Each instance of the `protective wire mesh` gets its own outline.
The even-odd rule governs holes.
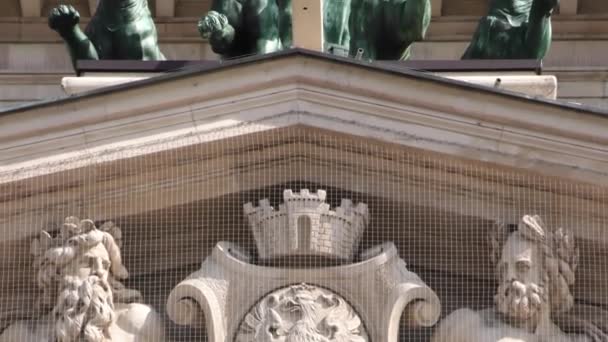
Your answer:
[[[132,324],[122,329],[151,341],[208,341],[210,317],[192,315],[190,325],[175,324],[166,312],[171,290],[198,270],[220,240],[232,243],[229,254],[240,262],[234,268],[213,266],[192,278],[208,278],[204,286],[217,297],[210,307],[221,319],[226,341],[366,341],[390,340],[386,332],[388,315],[383,314],[397,301],[392,295],[405,271],[393,273],[384,266],[368,267],[352,278],[352,263],[362,263],[380,252],[361,257],[362,251],[391,241],[410,270],[436,293],[441,304],[441,320],[460,307],[475,310],[493,308],[497,289],[496,266],[492,261],[491,235],[502,225],[514,231],[524,215],[540,215],[548,228],[569,228],[580,251],[573,290],[576,304],[587,304],[599,327],[607,328],[602,309],[606,304],[606,190],[597,186],[575,183],[534,173],[440,155],[377,141],[301,126],[252,133],[245,124],[236,134],[210,133],[179,140],[166,140],[162,147],[139,146],[119,152],[92,154],[86,166],[45,174],[39,171],[52,165],[42,165],[20,172],[17,180],[2,185],[0,271],[0,341],[35,341],[37,336],[67,336],[64,341],[79,341],[78,334],[102,337],[110,323],[122,319]],[[347,229],[303,219],[290,226],[280,226],[278,231],[306,227],[293,235],[302,244],[294,251],[266,259],[261,258],[252,229],[242,210],[246,202],[257,208],[263,198],[278,211],[285,190],[326,190],[327,202],[334,211],[344,199],[366,204],[370,222],[359,236],[351,262],[340,257],[338,249],[328,249],[324,255],[310,253],[314,229],[326,229],[328,240],[346,239]],[[117,285],[112,253],[90,254],[90,240],[75,242],[69,237],[86,237],[87,225],[73,219],[71,228],[82,232],[64,232],[64,240],[38,237],[43,230],[56,238],[69,216],[93,220],[98,228],[111,221],[120,229],[120,233],[105,226],[116,241],[129,276]],[[412,326],[404,314],[398,331],[399,341],[430,341],[438,326]],[[475,333],[499,340],[500,331],[457,323],[446,340],[473,340],[457,336]],[[104,312],[82,298],[102,299],[110,293],[113,298],[115,315],[104,322]],[[262,238],[270,254],[284,248],[285,240]],[[137,291],[158,316],[145,312],[147,308],[124,304],[139,298],[130,288]],[[526,268],[549,267],[534,255],[519,275],[525,279]],[[342,300],[347,314],[328,310]],[[102,285],[103,271],[111,273],[109,286]],[[561,329],[582,332],[580,326],[564,325]],[[318,287],[319,293],[298,285],[302,283]],[[541,276],[537,280],[549,290],[548,280]],[[279,277],[271,269],[286,270]],[[192,308],[176,306],[184,314]],[[51,299],[44,303],[43,288]],[[114,339],[122,332],[110,329]],[[338,322],[354,322],[348,328]],[[106,238],[100,240],[107,251]]]

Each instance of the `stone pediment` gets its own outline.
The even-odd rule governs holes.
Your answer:
[[[261,145],[293,163],[310,164],[302,155],[318,144],[318,136],[327,134],[355,139],[367,139],[374,144],[419,153],[422,161],[428,155],[452,158],[455,164],[471,162],[568,180],[603,185],[608,184],[608,138],[605,133],[608,115],[553,101],[536,99],[445,79],[418,72],[343,59],[301,50],[294,50],[281,53],[247,58],[197,70],[189,70],[56,101],[5,111],[0,117],[0,187],[18,196],[15,190],[32,179],[58,179],[87,168],[120,162],[124,167],[136,169],[144,161],[152,160],[160,165],[173,152],[184,152],[182,166],[187,164],[198,146],[220,146],[229,141],[235,150],[223,146],[210,158],[215,162],[202,166],[210,171],[228,166]],[[207,199],[231,193],[220,189],[193,196],[186,201]],[[314,151],[319,161],[332,162],[334,156],[320,148]],[[241,184],[240,191],[266,185],[253,180],[252,185]],[[274,178],[276,184],[295,180],[289,175]],[[324,181],[319,175],[311,175],[306,181]],[[342,153],[357,153],[336,147]],[[281,132],[283,139],[276,139],[276,132]],[[21,237],[33,232],[24,229]],[[121,214],[137,213],[136,209]],[[491,212],[486,218],[497,217]],[[302,139],[295,143],[289,139]]]
[[[4,174],[28,164],[52,160],[69,159],[73,165],[62,163],[63,170],[83,165],[77,161],[85,146],[89,154],[102,149],[105,154],[122,146],[147,145],[203,133],[216,133],[215,137],[226,137],[297,125],[316,127],[464,158],[533,170],[573,179],[605,183],[608,155],[604,125],[608,119],[608,114],[585,107],[557,101],[538,99],[465,83],[397,67],[392,64],[363,63],[302,50],[291,50],[286,52],[240,59],[180,72],[58,100],[6,111],[0,116],[0,143],[4,149],[0,170]],[[132,151],[131,157],[164,149],[151,147],[145,151]],[[60,154],[48,151],[62,146]],[[181,141],[182,145],[194,144],[186,139]],[[247,124],[247,131],[235,129]],[[214,135],[208,134],[207,141],[215,140]]]
[[[134,278],[200,263],[218,240],[229,240],[225,228],[247,226],[241,216],[229,215],[247,202],[259,200],[259,192],[275,194],[286,188],[328,189],[342,197],[356,199],[365,196],[375,216],[368,238],[399,233],[394,239],[402,258],[413,266],[437,272],[449,272],[490,282],[493,271],[485,259],[466,264],[495,219],[515,220],[535,209],[574,227],[583,253],[605,253],[608,237],[599,233],[606,221],[604,188],[608,182],[607,116],[582,108],[495,91],[410,71],[338,59],[300,51],[225,63],[222,67],[186,71],[0,114],[0,192],[4,203],[0,212],[0,273],[13,274],[20,266],[10,260],[28,261],[27,248],[15,250],[26,245],[41,229],[70,215],[116,221],[139,244],[136,251],[125,247],[125,259]],[[580,269],[578,298],[591,303],[606,303],[602,292],[601,265],[588,263]],[[163,232],[180,238],[189,252],[170,257],[167,249],[143,258],[137,251],[158,249]],[[247,245],[252,241],[244,227],[236,242]],[[437,242],[427,251],[415,247],[427,240]],[[18,282],[28,282],[28,274],[19,274]],[[27,287],[14,297],[28,297]],[[456,224],[458,231],[445,229]]]

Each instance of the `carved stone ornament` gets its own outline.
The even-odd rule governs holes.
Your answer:
[[[364,251],[357,259],[352,255],[358,237],[334,232],[360,231],[351,224],[357,215],[352,208],[364,208],[364,205],[343,205],[347,210],[338,216],[339,210],[331,210],[323,203],[324,192],[311,193],[305,189],[299,193],[285,192],[288,198],[310,199],[305,204],[293,205],[294,212],[282,215],[291,206],[286,204],[276,212],[263,202],[260,207],[264,213],[260,214],[249,204],[245,210],[246,216],[256,222],[261,217],[276,217],[275,223],[267,225],[251,224],[252,229],[262,228],[272,231],[254,233],[258,242],[267,251],[280,251],[280,257],[320,256],[321,246],[331,246],[323,254],[329,257],[327,264],[317,263],[315,267],[274,267],[255,265],[247,252],[228,242],[219,242],[210,256],[206,258],[199,270],[180,283],[172,290],[167,303],[167,313],[171,320],[182,325],[205,326],[210,342],[249,341],[380,341],[397,342],[400,322],[403,316],[411,326],[432,326],[440,316],[440,304],[437,296],[416,274],[408,271],[392,242]],[[329,239],[312,240],[319,206],[332,217],[349,217],[353,220],[328,220],[333,223],[325,226]],[[361,261],[336,266],[329,260],[344,256],[348,259]],[[348,241],[346,250],[333,247],[342,245],[341,241]],[[289,248],[278,246],[285,241],[290,241]],[[303,215],[311,215],[306,219],[297,219]],[[305,227],[304,232],[299,231],[299,227]],[[265,255],[272,259],[272,253]],[[305,246],[304,251],[297,246]],[[263,255],[264,249],[257,254]]]
[[[360,236],[367,227],[368,219],[367,205],[360,203],[354,206],[351,201],[344,199],[339,207],[332,211],[326,202],[326,192],[320,189],[316,194],[304,189],[299,194],[289,190],[285,190],[283,194],[284,202],[277,210],[270,206],[268,200],[260,200],[258,208],[249,203],[245,204],[244,210],[257,244],[259,256],[262,260],[300,255],[309,256],[316,256],[349,262],[353,260],[354,254],[359,244]]]
[[[125,288],[119,281],[128,277],[128,272],[122,262],[120,251],[121,239],[121,230],[109,221],[97,229],[92,220],[81,220],[75,217],[67,217],[58,236],[53,238],[49,233],[42,231],[40,237],[33,241],[31,251],[34,257],[34,266],[36,270],[38,286],[41,292],[35,314],[30,320],[11,323],[0,335],[0,342],[14,342],[18,341],[39,342],[57,341],[62,342],[96,341],[103,342],[118,341],[122,342],[137,341],[143,342],[164,340],[163,322],[153,309],[146,305],[134,303],[142,298],[138,291]]]
[[[578,263],[578,253],[572,236],[565,229],[549,230],[539,217],[526,215],[520,222],[516,231],[510,233],[507,226],[501,225],[492,240],[493,260],[496,264],[499,284],[495,298],[496,307],[479,311],[467,309],[459,309],[449,315],[441,322],[434,335],[432,342],[485,342],[500,341],[523,342],[560,342],[581,341],[608,342],[608,315],[603,310],[584,305],[575,304],[570,288],[574,284],[575,278],[574,273]]]
[[[359,316],[349,304],[341,297],[327,290],[305,284],[291,286],[275,291],[260,301],[251,312],[247,314],[238,331],[236,339],[237,342],[272,341],[337,341],[364,342],[368,341],[367,334]]]

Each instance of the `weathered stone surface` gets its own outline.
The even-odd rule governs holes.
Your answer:
[[[277,290],[261,300],[246,316],[240,326],[236,336],[236,342],[273,341],[290,341],[298,338],[303,341],[334,341],[367,342],[368,338],[360,317],[348,303],[338,295],[330,291],[306,284],[300,284]]]
[[[97,96],[2,116],[1,230],[0,264],[2,288],[10,290],[14,298],[0,297],[2,308],[13,307],[29,294],[29,275],[19,271],[28,266],[27,243],[47,223],[56,222],[72,212],[104,221],[112,218],[129,233],[123,252],[138,289],[146,287],[157,303],[164,302],[171,287],[197,268],[216,242],[237,237],[239,245],[251,247],[255,243],[242,216],[242,203],[268,197],[274,206],[284,188],[331,189],[336,197],[329,201],[334,208],[342,197],[367,202],[374,222],[362,240],[371,245],[390,238],[410,268],[441,292],[450,308],[486,306],[492,303],[475,301],[490,289],[493,270],[486,251],[478,251],[494,217],[516,217],[532,210],[561,225],[572,227],[583,250],[582,259],[606,260],[606,207],[605,174],[588,173],[584,170],[606,171],[604,117],[590,113],[480,92],[468,92],[427,81],[397,80],[387,75],[305,59],[306,67],[277,60],[271,65],[261,64],[213,74]],[[605,264],[598,262],[582,264],[577,277],[577,300],[605,304]],[[438,93],[451,100],[450,105],[435,100]],[[361,88],[362,83],[383,91],[371,92]],[[452,289],[455,277],[462,292]]]
[[[574,341],[605,341],[608,337],[608,315],[598,308],[594,309],[587,307],[583,310],[572,310],[576,306],[570,287],[575,283],[575,271],[578,265],[578,251],[569,232],[561,228],[554,231],[548,229],[539,217],[526,215],[519,225],[517,231],[510,233],[508,227],[501,226],[492,241],[493,252],[492,259],[496,263],[497,273],[500,283],[495,298],[496,308],[479,311],[461,309],[452,313],[440,324],[432,342],[499,341],[557,341],[561,342]]]
[[[336,293],[353,306],[359,317],[366,318],[365,326],[370,340],[397,342],[402,317],[412,326],[433,326],[440,314],[440,303],[433,291],[424,284],[417,275],[407,270],[403,261],[398,256],[393,244],[385,244],[363,254],[364,260],[355,264],[335,267],[299,268],[280,268],[256,266],[250,263],[251,259],[231,243],[219,243],[210,257],[205,260],[200,270],[194,273],[174,288],[167,302],[167,312],[170,318],[178,324],[194,326],[205,326],[211,342],[225,342],[228,337],[233,336],[243,329],[240,322],[247,317],[252,308],[259,307],[268,294],[291,284],[306,283]],[[294,332],[293,325],[287,324],[288,331],[279,336],[283,338]],[[355,333],[356,329],[349,329],[345,332],[364,339],[362,332]],[[311,323],[293,318],[290,322],[302,325]],[[247,341],[251,330],[245,330],[247,334],[240,335]],[[257,327],[259,319],[250,323]],[[353,318],[350,322],[356,326],[357,320]],[[323,308],[318,314],[326,313]]]
[[[277,210],[271,207],[268,200],[261,200],[258,207],[254,207],[250,202],[243,207],[257,244],[259,256],[262,260],[267,261],[275,258],[299,256],[316,256],[348,262],[352,262],[358,247],[360,238],[368,223],[367,205],[360,203],[355,206],[348,200],[343,200],[340,206],[331,211],[326,201],[326,192],[322,189],[313,194],[307,189],[303,189],[299,193],[295,193],[291,190],[285,190],[283,195],[284,201]]]
[[[92,221],[69,217],[65,221],[58,236],[54,238],[44,230],[32,243],[31,249],[40,293],[37,300],[35,312],[23,310],[22,314],[33,315],[29,320],[13,322],[0,322],[0,341],[5,342],[26,341],[39,342],[53,340],[65,342],[93,341],[153,341],[164,338],[164,329],[162,320],[149,306],[135,303],[141,299],[141,294],[135,290],[127,289],[120,281],[130,276],[122,261],[120,250],[122,239],[121,230],[111,222],[107,222],[98,229]],[[0,319],[10,317],[0,310]]]

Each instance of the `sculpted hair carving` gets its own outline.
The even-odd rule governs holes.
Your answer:
[[[101,342],[106,341],[106,331],[113,321],[115,316],[111,290],[108,282],[95,276],[91,276],[84,280],[75,278],[65,279],[64,287],[59,296],[56,307],[53,312],[55,320],[55,336],[59,342],[70,342],[82,339],[89,342]]]
[[[106,223],[98,230],[92,221],[69,217],[65,222],[58,237],[54,239],[46,232],[41,235],[41,239],[35,244],[39,250],[37,281],[42,293],[39,301],[40,309],[44,311],[52,309],[54,323],[55,337],[58,342],[68,342],[78,340],[100,342],[107,340],[107,330],[115,318],[113,298],[113,289],[110,281],[95,274],[90,274],[84,279],[74,275],[66,274],[66,268],[73,260],[84,257],[85,253],[95,248],[105,249],[110,266],[108,276],[120,279],[128,277],[128,273],[122,262],[120,251],[120,230],[112,223]]]
[[[568,311],[574,304],[574,299],[569,287],[575,283],[575,271],[578,265],[578,250],[575,246],[574,239],[568,231],[562,228],[552,231],[546,226],[539,216],[525,215],[514,232],[509,231],[512,226],[500,223],[489,239],[492,248],[491,257],[492,262],[497,265],[501,257],[503,248],[510,234],[519,234],[526,239],[537,244],[544,256],[542,265],[544,285],[548,291],[550,308],[552,313],[558,313]]]

